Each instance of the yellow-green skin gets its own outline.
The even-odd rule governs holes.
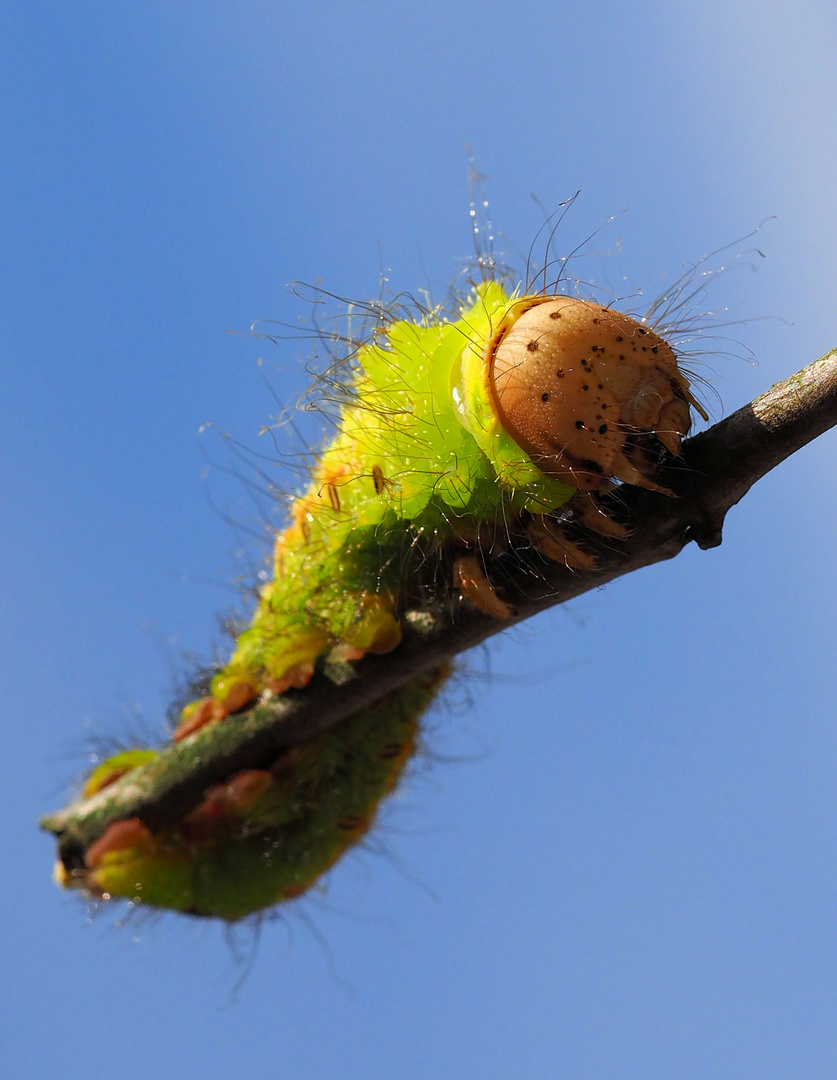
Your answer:
[[[95,896],[127,898],[148,906],[234,921],[302,894],[371,828],[380,801],[392,790],[415,749],[419,719],[449,671],[445,668],[422,676],[376,706],[361,711],[312,740],[288,752],[272,767],[270,784],[254,802],[240,808],[233,807],[215,822],[196,828],[194,815],[135,844],[107,851],[92,868],[78,872],[63,884],[82,887]]]
[[[293,503],[291,525],[277,538],[273,581],[264,588],[251,626],[240,636],[230,662],[213,678],[212,695],[221,704],[234,699],[238,708],[248,695],[233,693],[244,684],[254,691],[305,684],[288,679],[288,672],[311,664],[337,646],[355,650],[347,655],[352,659],[367,651],[386,652],[399,641],[398,616],[406,603],[403,586],[448,543],[475,538],[480,526],[526,509],[543,514],[565,505],[575,489],[544,475],[501,426],[490,392],[485,349],[516,301],[493,281],[475,289],[471,303],[455,321],[396,322],[358,351],[351,383],[351,403],[342,410],[339,432],[318,458],[309,488]]]

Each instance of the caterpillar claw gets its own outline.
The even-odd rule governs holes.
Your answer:
[[[595,570],[597,565],[595,558],[567,538],[560,526],[542,516],[533,519],[527,527],[526,532],[528,538],[536,549],[552,561],[563,564],[570,569]]]
[[[638,469],[622,452],[614,457],[611,464],[611,472],[614,477],[626,483],[672,497],[674,493],[669,489],[656,483]]]
[[[601,505],[595,495],[585,492],[578,492],[568,504],[568,508],[573,512],[573,522],[594,533],[616,539],[626,539],[632,531],[626,526],[611,516]]]
[[[463,597],[467,599],[479,610],[497,619],[508,619],[514,616],[515,610],[498,596],[486,575],[478,559],[473,555],[463,555],[454,562],[453,582]]]
[[[700,402],[691,391],[685,378],[681,374],[679,382],[679,393],[681,393],[686,403],[698,413],[705,422],[709,421],[709,415],[703,407]]]
[[[674,400],[663,405],[659,413],[654,433],[661,444],[675,457],[679,456],[681,451],[681,441],[687,435],[691,425],[691,421],[688,403],[678,395]]]
[[[655,430],[656,437],[666,450],[674,456],[680,456],[681,440],[681,436],[676,430]]]

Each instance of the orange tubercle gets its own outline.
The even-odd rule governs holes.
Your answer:
[[[184,709],[181,715],[181,720],[172,736],[173,742],[179,742],[200,729],[210,722],[224,718],[227,714],[227,710],[211,696],[207,696],[189,704]]]
[[[303,661],[288,669],[281,678],[267,678],[265,687],[275,694],[280,694],[291,688],[301,689],[308,685],[313,675],[315,664],[311,661]]]
[[[194,843],[210,839],[217,825],[232,818],[237,817],[259,799],[272,784],[273,778],[269,771],[254,769],[240,771],[224,783],[212,787],[207,791],[205,799],[182,819],[181,826]]]
[[[146,826],[137,817],[113,822],[106,830],[100,839],[90,846],[85,854],[85,864],[88,869],[94,869],[99,865],[106,854],[115,851],[127,849],[138,849],[148,852],[153,850],[155,842],[153,836]]]
[[[392,603],[387,596],[365,593],[361,598],[357,618],[341,640],[331,651],[331,658],[340,661],[354,661],[362,659],[366,654],[384,655],[395,649],[401,642],[403,634],[400,624],[392,609]]]

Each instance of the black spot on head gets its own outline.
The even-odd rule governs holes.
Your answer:
[[[619,358],[622,362],[623,361],[626,359],[625,355],[620,353]]]
[[[528,351],[533,352],[538,350],[538,342],[534,340],[530,340],[526,347]]]
[[[624,341],[622,336],[618,336],[614,339],[618,342]]]
[[[652,353],[657,354],[658,352],[658,346],[653,346],[651,349]]]
[[[648,330],[642,327],[639,328],[639,333],[645,336],[648,332]]]
[[[562,316],[560,312],[551,312],[549,316],[552,319],[560,319]]]
[[[599,431],[600,434],[605,434],[608,430],[608,426],[606,423],[602,423],[599,427],[598,431]]]
[[[556,373],[556,377],[559,378],[563,378],[565,374],[564,370],[562,369],[558,369]]]
[[[545,392],[541,395],[541,400],[546,403],[549,399],[549,392]]]
[[[575,423],[575,427],[580,430],[584,430],[585,429],[585,425],[583,421],[578,419]]]
[[[589,389],[589,385],[584,383],[582,387],[583,391],[588,391]]]

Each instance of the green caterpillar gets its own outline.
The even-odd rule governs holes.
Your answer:
[[[273,580],[263,588],[253,620],[205,695],[185,706],[173,739],[182,741],[207,724],[236,722],[236,713],[290,688],[304,689],[319,662],[352,661],[398,648],[404,613],[426,607],[453,585],[464,599],[501,620],[514,612],[489,577],[496,555],[556,559],[572,567],[593,568],[593,559],[564,533],[565,522],[619,538],[627,529],[605,512],[596,497],[619,481],[667,493],[655,478],[666,455],[677,455],[697,404],[669,343],[640,321],[599,304],[563,295],[511,294],[491,280],[480,284],[453,317],[436,312],[416,320],[393,320],[352,356],[338,430],[311,470],[310,483],[292,505],[288,527],[276,539]],[[144,904],[233,920],[300,894],[370,827],[380,800],[393,788],[414,746],[418,721],[447,674],[440,668],[261,769],[239,774],[206,794],[204,801],[181,820],[153,834],[136,818],[115,823],[86,852],[82,865],[59,865],[58,881],[98,896],[141,899]],[[103,762],[88,779],[87,796],[148,760],[149,751],[130,751]]]

